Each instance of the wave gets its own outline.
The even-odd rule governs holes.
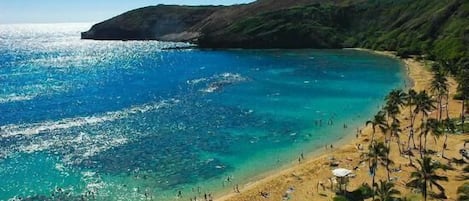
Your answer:
[[[147,112],[159,109],[180,102],[176,99],[168,99],[170,100],[165,100],[154,103],[151,103],[133,107],[120,111],[107,112],[107,113],[100,115],[84,117],[67,118],[57,121],[47,121],[38,123],[24,124],[19,125],[13,124],[2,126],[0,128],[0,137],[11,137],[19,135],[29,136],[51,131],[65,129],[87,125],[93,125],[105,122],[112,121],[128,117],[130,115]]]
[[[11,94],[9,95],[5,95],[7,96],[0,97],[0,104],[8,103],[13,102],[28,101],[33,99],[38,96],[34,95],[21,95]]]
[[[39,97],[50,96],[56,94],[68,92],[70,88],[66,86],[71,86],[71,84],[61,83],[54,83],[50,84],[35,84],[16,87],[5,88],[4,90],[9,91],[19,91],[16,93],[10,93],[0,94],[0,104],[27,101],[32,100]],[[11,75],[17,75],[16,73]],[[47,79],[46,82],[50,82]]]
[[[237,73],[221,73],[223,74],[218,74],[208,78],[201,78],[190,80],[187,81],[187,84],[194,85],[203,84],[207,85],[204,88],[199,90],[199,91],[207,93],[212,93],[216,91],[218,91],[229,85],[230,85],[243,82],[248,81],[248,78],[244,77],[241,75]]]
[[[39,123],[16,125],[8,125],[0,127],[1,131],[0,139],[13,142],[0,147],[0,160],[17,156],[22,153],[30,154],[37,152],[47,152],[61,156],[61,160],[64,165],[78,165],[98,154],[112,148],[124,145],[142,135],[138,133],[130,132],[125,128],[113,129],[99,126],[76,130],[69,129],[75,127],[93,125],[125,118],[129,117],[136,114],[150,112],[169,107],[170,107],[180,102],[176,99],[170,99],[128,108],[120,111],[108,112],[101,115],[63,119],[58,121],[51,121]],[[42,133],[47,133],[47,135],[35,135]]]

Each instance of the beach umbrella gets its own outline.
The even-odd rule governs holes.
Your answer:
[[[350,174],[351,172],[352,174],[352,171],[347,169],[342,168],[338,168],[333,170],[332,171],[333,175],[337,177],[344,177]]]

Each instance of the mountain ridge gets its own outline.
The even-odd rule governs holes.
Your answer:
[[[417,54],[424,54],[434,59],[454,61],[469,58],[469,1],[463,0],[310,0],[287,0],[283,1],[267,0],[259,0],[253,3],[228,6],[169,6],[161,5],[133,10],[93,26],[89,31],[82,33],[82,38],[89,39],[182,41],[194,43],[203,48],[332,48],[359,47],[372,49],[397,51],[400,55]]]

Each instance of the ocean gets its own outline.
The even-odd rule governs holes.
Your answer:
[[[29,197],[33,200],[42,200],[54,197],[66,200],[92,199],[99,200],[144,200],[151,197],[155,200],[175,200],[179,195],[184,201],[192,197],[230,192],[235,185],[241,185],[253,180],[263,173],[284,167],[295,162],[301,153],[308,154],[354,134],[379,109],[385,95],[392,89],[404,87],[406,79],[402,63],[396,59],[354,50],[301,50],[185,49],[191,44],[150,41],[98,41],[80,40],[80,32],[89,29],[91,23],[71,24],[38,24],[0,25],[0,200]]]

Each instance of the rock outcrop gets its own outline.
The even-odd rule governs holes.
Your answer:
[[[197,30],[191,28],[205,19],[213,13],[223,7],[209,6],[184,6],[162,5],[141,8],[130,11],[95,25],[88,31],[81,33],[82,39],[109,40],[154,40],[177,41],[191,41],[199,37],[201,33]]]

